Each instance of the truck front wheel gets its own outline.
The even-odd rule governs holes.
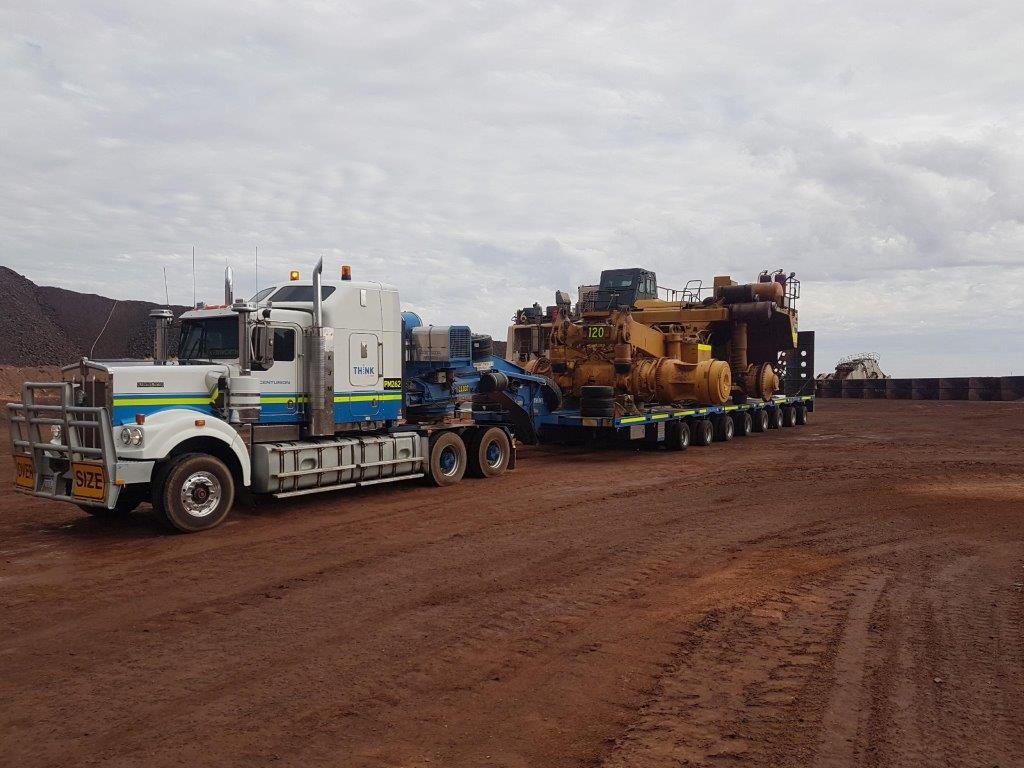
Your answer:
[[[234,502],[234,482],[231,472],[224,463],[215,457],[205,454],[193,453],[179,456],[159,471],[159,476],[153,492],[153,506],[174,529],[183,532],[196,532],[215,527],[226,517]]]

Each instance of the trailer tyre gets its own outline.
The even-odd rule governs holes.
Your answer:
[[[734,416],[735,426],[735,432],[736,436],[748,436],[753,430],[753,420],[750,413],[745,411],[745,412],[736,413]]]
[[[768,410],[769,421],[769,429],[779,429],[783,427],[784,421],[784,415],[782,407],[776,407]]]
[[[798,406],[796,409],[796,425],[806,425],[808,421],[808,409],[803,406]]]
[[[715,440],[721,442],[726,442],[732,440],[735,434],[735,421],[729,416],[724,416],[715,420]]]
[[[580,388],[581,399],[588,399],[601,400],[614,398],[615,392],[613,387],[600,385],[585,385]]]
[[[789,428],[797,425],[797,419],[796,408],[792,407],[782,407],[783,421],[783,426]]]
[[[665,435],[665,445],[669,450],[680,451],[684,450],[689,447],[691,440],[691,435],[690,426],[684,421],[677,421],[666,424]]]
[[[511,444],[507,434],[502,428],[492,427],[485,430],[477,430],[467,447],[468,459],[467,471],[474,477],[485,478],[501,475],[507,470],[510,461],[511,451]]]
[[[768,410],[761,409],[756,411],[752,414],[753,430],[755,432],[764,432],[768,430],[770,423]]]
[[[706,419],[701,419],[693,422],[692,427],[692,440],[695,445],[702,446],[710,445],[714,439],[714,427],[711,421]]]
[[[429,481],[436,486],[448,486],[459,482],[464,476],[467,465],[467,448],[460,436],[454,432],[443,432],[435,437],[431,444],[429,463]]]
[[[156,485],[153,491],[153,506],[172,528],[178,531],[187,533],[207,530],[221,523],[228,514],[233,504],[235,491],[233,475],[222,461],[211,455],[199,453],[189,453],[176,458],[159,471]]]

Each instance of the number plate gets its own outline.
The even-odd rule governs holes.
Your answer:
[[[587,343],[600,343],[611,339],[612,335],[612,330],[610,325],[590,325],[583,328],[584,334],[584,341]]]
[[[101,501],[105,499],[105,492],[106,480],[104,468],[99,465],[76,462],[72,464],[72,495],[79,498]]]
[[[41,492],[54,495],[56,494],[56,476],[52,475],[47,475],[42,478]]]
[[[15,455],[15,483],[16,487],[23,488],[30,490],[35,490],[35,476],[33,462],[31,456]]]

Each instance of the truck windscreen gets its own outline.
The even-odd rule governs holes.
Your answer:
[[[182,361],[189,360],[214,360],[237,359],[239,351],[238,342],[238,320],[234,317],[224,317],[199,320],[185,320],[182,324],[178,358]]]

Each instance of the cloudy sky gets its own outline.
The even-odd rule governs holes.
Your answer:
[[[599,2],[321,2],[308,5],[180,0],[174,3],[13,0],[0,5],[0,261],[38,282],[125,298],[161,299],[166,266],[172,302],[191,303],[191,247],[198,250],[200,298],[217,299],[224,264],[231,264],[246,291],[254,285],[253,250],[259,245],[261,285],[323,257],[332,270],[351,262],[357,276],[399,285],[405,305],[434,323],[463,322],[502,338],[513,309],[594,280],[602,268],[639,265],[655,269],[663,286],[724,273],[750,280],[764,267],[795,270],[803,280],[801,327],[818,331],[819,372],[844,354],[872,350],[895,375],[1024,374],[1024,3],[1014,2]]]

